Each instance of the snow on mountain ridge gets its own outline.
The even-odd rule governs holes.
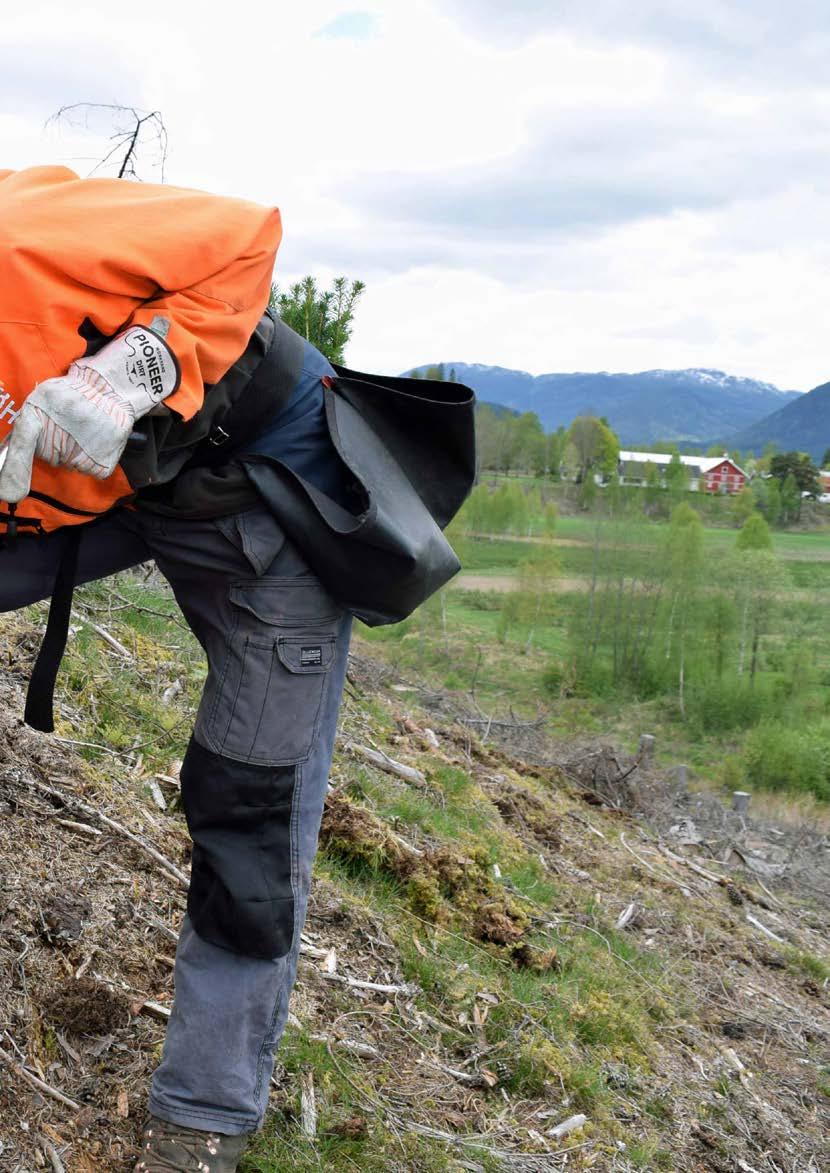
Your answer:
[[[605,417],[626,448],[636,449],[653,443],[708,444],[751,426],[801,396],[780,390],[771,384],[709,368],[661,369],[636,373],[588,372],[554,373],[538,375],[502,367],[443,362],[446,375],[454,370],[458,380],[473,387],[481,402],[499,405],[518,412],[534,411],[547,431],[569,426],[577,416],[587,413]],[[425,374],[426,365],[415,369]]]
[[[447,373],[452,369],[463,370],[468,377],[474,375],[501,374],[524,380],[537,381],[554,380],[578,377],[624,378],[651,377],[661,379],[676,379],[686,377],[699,383],[724,387],[737,387],[780,395],[787,395],[797,393],[782,389],[771,383],[745,376],[731,375],[715,368],[684,368],[670,369],[658,368],[633,372],[590,371],[546,372],[535,375],[521,369],[477,363],[445,362],[441,364]],[[423,372],[427,364],[410,369]]]
[[[773,393],[784,394],[789,393],[770,383],[744,376],[730,375],[720,370],[712,368],[687,368],[671,370],[662,369],[640,372],[638,374],[655,376],[662,378],[676,378],[680,376],[688,376],[701,383],[723,386],[741,386]]]

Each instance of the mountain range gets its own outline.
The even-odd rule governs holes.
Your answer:
[[[776,435],[767,436],[763,426],[769,419],[775,428],[783,417],[785,429],[793,411],[816,394],[781,390],[769,383],[729,375],[717,370],[698,368],[683,370],[652,370],[633,374],[613,373],[553,373],[534,376],[526,372],[494,366],[444,362],[446,373],[454,369],[458,380],[473,388],[481,401],[504,406],[519,412],[534,411],[548,431],[570,424],[577,415],[588,412],[606,418],[625,448],[662,442],[684,445],[708,445],[722,440],[732,447],[762,447],[768,438],[776,441],[781,448],[789,445]],[[804,437],[797,445],[801,450],[823,452],[830,439],[816,440],[816,422],[813,418],[809,448]],[[830,428],[830,385],[826,387],[824,410],[829,428],[819,428],[823,437]],[[803,436],[799,423],[793,424],[793,435]],[[415,369],[423,375],[426,364]]]
[[[825,383],[798,397],[770,415],[765,417],[731,437],[729,449],[760,452],[769,441],[776,443],[780,451],[796,450],[808,453],[818,463],[830,444],[830,383]]]

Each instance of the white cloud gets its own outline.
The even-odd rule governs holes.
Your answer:
[[[820,66],[830,30],[830,14],[812,0],[782,7],[772,0],[716,0],[693,14],[685,2],[540,0],[470,3],[465,0],[310,0],[294,6],[240,0],[219,19],[194,0],[168,4],[160,17],[94,0],[70,8],[34,0],[0,29],[0,124],[6,167],[61,160],[85,172],[107,147],[105,134],[42,127],[46,117],[65,101],[119,101],[163,111],[170,137],[167,180],[280,204],[286,230],[277,276],[346,272],[369,282],[349,358],[353,364],[394,371],[437,359],[499,363],[535,371],[706,365],[806,388],[827,378],[821,293],[830,250],[824,243],[830,184],[827,119],[830,96]]]

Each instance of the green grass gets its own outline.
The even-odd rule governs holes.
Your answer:
[[[146,770],[170,773],[173,764],[184,756],[205,676],[203,653],[181,618],[166,587],[149,587],[127,574],[78,588],[75,601],[74,636],[70,639],[59,677],[63,703],[73,711],[72,719],[58,721],[58,733],[80,743],[79,752],[91,762],[102,764],[111,758],[111,751],[141,755]],[[96,623],[125,647],[131,658],[125,660],[91,625]],[[41,623],[45,605],[37,604],[27,610],[27,617]],[[177,680],[182,688],[165,703],[161,697]]]
[[[556,736],[606,731],[632,747],[645,727],[656,733],[674,761],[683,760],[701,773],[732,787],[750,782],[742,755],[748,730],[772,713],[793,729],[808,727],[829,715],[830,633],[826,620],[830,591],[830,532],[776,532],[773,543],[790,583],[772,603],[772,616],[761,642],[757,682],[734,683],[740,615],[736,617],[727,667],[732,676],[721,686],[710,668],[689,666],[686,721],[679,714],[676,690],[669,679],[637,694],[598,676],[589,682],[573,680],[574,618],[585,605],[585,591],[561,590],[552,597],[548,614],[534,628],[530,647],[526,646],[530,628],[526,619],[508,620],[509,595],[502,591],[450,586],[445,593],[443,617],[433,603],[399,627],[369,631],[365,637],[380,644],[400,668],[425,673],[446,688],[474,693],[483,710],[499,715],[512,708],[517,715],[531,718],[542,706],[550,711],[549,727]],[[464,571],[483,576],[513,574],[518,584],[520,564],[538,551],[538,544],[507,538],[476,538],[460,543]],[[556,555],[562,580],[589,583],[594,570],[595,517],[566,517],[558,521]],[[623,571],[633,579],[659,557],[668,530],[664,523],[632,520],[619,532],[627,547],[618,554]],[[704,562],[714,584],[719,584],[720,557],[734,548],[736,530],[710,527],[704,530]],[[821,796],[826,783],[805,778],[805,788]],[[613,527],[603,522],[602,541],[615,541]],[[706,630],[694,653],[706,656]]]
[[[532,543],[500,538],[480,538],[470,540],[464,543],[462,557],[464,570],[480,572],[501,572],[515,570],[519,563],[534,551]]]
[[[830,591],[830,533],[773,534],[773,549],[784,561],[793,579],[793,585],[799,589]],[[466,539],[460,547],[464,571],[500,574],[517,570],[519,564],[533,553],[534,544],[506,537]],[[590,576],[593,558],[593,545],[596,535],[596,522],[590,519],[564,518],[557,522],[556,536],[562,540],[583,542],[583,546],[558,545],[556,549],[562,575]],[[660,540],[666,526],[653,523],[633,524],[626,522],[627,538],[647,549]],[[715,555],[734,549],[736,534],[734,530],[704,529],[705,550],[708,554]],[[641,551],[631,549],[627,572],[636,570]]]
[[[825,983],[830,982],[830,966],[820,958],[811,953],[801,950],[787,949],[785,954],[789,965],[793,970],[818,983]]]
[[[418,793],[352,767],[348,786],[359,802],[410,836],[414,827],[434,842],[451,844],[453,850],[500,864],[501,880],[493,889],[502,888],[539,923],[528,931],[527,943],[538,958],[555,958],[539,971],[516,964],[508,949],[476,940],[470,933],[474,922],[462,898],[444,898],[431,918],[412,910],[406,886],[391,880],[380,857],[348,861],[324,848],[321,871],[353,903],[385,918],[387,932],[396,945],[405,978],[418,984],[417,1006],[444,1025],[444,1044],[461,1048],[459,1062],[471,1040],[454,1024],[469,1022],[476,1006],[489,1010],[479,1029],[489,1065],[493,1065],[506,1092],[515,1097],[568,1097],[575,1111],[584,1111],[613,1132],[615,1093],[606,1076],[607,1064],[625,1064],[627,1070],[648,1077],[655,1062],[654,1031],[683,1009],[683,999],[677,996],[676,977],[663,981],[659,958],[640,950],[634,938],[614,931],[602,907],[589,899],[582,924],[575,914],[552,928],[551,919],[573,903],[561,880],[544,869],[537,854],[515,837],[466,771],[441,765],[430,774],[429,783],[439,796]]]

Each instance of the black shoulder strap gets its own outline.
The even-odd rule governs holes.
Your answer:
[[[42,732],[54,732],[53,700],[57,673],[66,648],[77,568],[82,526],[74,526],[67,529],[54,585],[45,635],[29,682],[24,717],[26,724]]]

